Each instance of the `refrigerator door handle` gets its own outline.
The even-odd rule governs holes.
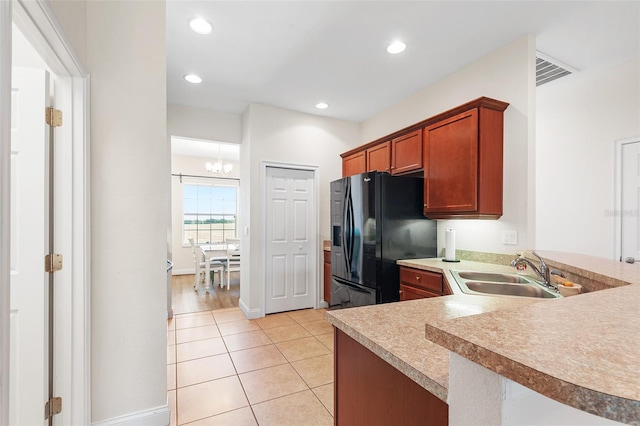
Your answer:
[[[349,232],[348,226],[349,226],[348,214],[349,214],[348,204],[350,188],[348,182],[345,189],[345,195],[343,201],[343,211],[342,224],[343,230],[342,235],[343,255],[345,263],[345,271],[348,275],[350,273],[348,251],[348,243],[347,236]]]
[[[354,291],[356,291],[362,293],[366,293],[368,294],[372,292],[373,290],[374,289],[362,286],[356,284],[333,276],[332,279],[334,280],[340,285],[348,287]]]
[[[350,186],[347,192],[346,209],[347,210],[346,219],[347,224],[345,233],[347,240],[347,244],[344,251],[345,251],[347,263],[347,269],[349,272],[350,277],[352,272],[353,254],[353,248],[355,244],[354,233],[354,223],[353,199],[351,196],[351,188]]]
[[[351,268],[353,261],[353,255],[355,243],[355,217],[354,213],[353,200],[350,191],[349,193],[349,198],[348,202],[349,216],[348,214],[349,222],[349,239],[348,254],[349,264]]]

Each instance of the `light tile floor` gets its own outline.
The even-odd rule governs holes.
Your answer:
[[[325,310],[304,310],[270,315],[257,320],[247,320],[239,308],[217,310],[179,315],[168,321],[167,373],[168,393],[172,416],[171,425],[333,425],[333,328],[325,319]]]

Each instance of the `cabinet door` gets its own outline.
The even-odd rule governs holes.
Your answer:
[[[386,142],[367,149],[367,171],[374,171],[387,172],[390,170],[391,152],[391,142]]]
[[[324,299],[327,304],[330,304],[331,286],[331,252],[324,249],[324,267],[323,271],[324,275],[323,279],[324,295]]]
[[[343,177],[346,177],[367,172],[366,163],[366,151],[364,150],[343,158],[342,171]]]
[[[434,297],[439,297],[440,294],[435,293],[421,289],[408,286],[404,285],[400,285],[400,301],[413,300]]]
[[[422,147],[423,149],[422,129],[418,130],[391,140],[392,147],[391,152],[391,174],[399,174],[422,169],[423,163]]]
[[[335,425],[360,425],[445,426],[449,424],[449,406],[399,370],[340,330],[335,328],[334,347],[335,376],[334,389],[335,404],[334,409]]]
[[[476,108],[437,123],[424,129],[423,163],[424,167],[424,210],[426,217],[431,212],[476,212],[478,203],[478,110]]]

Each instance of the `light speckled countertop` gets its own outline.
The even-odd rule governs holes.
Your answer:
[[[330,322],[445,402],[447,401],[449,350],[560,402],[597,415],[632,424],[640,424],[640,287],[640,267],[603,259],[553,252],[542,252],[542,256],[552,264],[589,271],[596,276],[606,277],[611,287],[623,286],[562,299],[546,300],[513,297],[466,295],[461,293],[448,270],[513,271],[510,267],[474,262],[446,263],[439,259],[425,259],[397,261],[401,265],[443,273],[455,295],[450,296],[332,311],[326,313]]]

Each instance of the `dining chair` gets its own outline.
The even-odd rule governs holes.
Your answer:
[[[188,238],[188,240],[190,244],[194,261],[195,268],[194,283],[193,287],[196,289],[201,279],[200,276],[201,272],[201,268],[199,266],[199,262],[198,257],[196,251],[196,247],[195,242],[193,238]]]
[[[211,282],[211,274],[213,271],[214,277],[214,283],[215,281],[215,273],[218,272],[221,287],[223,286],[224,280],[224,264],[219,261],[215,261],[211,259],[207,259],[204,250],[194,242],[193,238],[188,238],[189,242],[191,246],[194,260],[195,272],[194,283],[193,288],[197,291],[198,286],[201,281],[203,282],[207,293],[209,292],[209,286]],[[204,274],[204,279],[200,278]]]
[[[227,290],[231,289],[230,288],[230,272],[240,272],[240,259],[241,255],[240,246],[240,239],[226,238],[225,242],[227,245],[227,253],[226,266],[227,284]]]
[[[215,273],[218,272],[220,284],[221,288],[224,283],[224,264],[220,261],[211,259],[206,257],[206,254],[201,246],[197,246],[198,258],[203,260],[198,265],[200,269],[204,268],[205,280],[205,289],[208,294],[210,282],[212,286],[215,285]],[[211,283],[211,272],[214,276],[213,283]]]

